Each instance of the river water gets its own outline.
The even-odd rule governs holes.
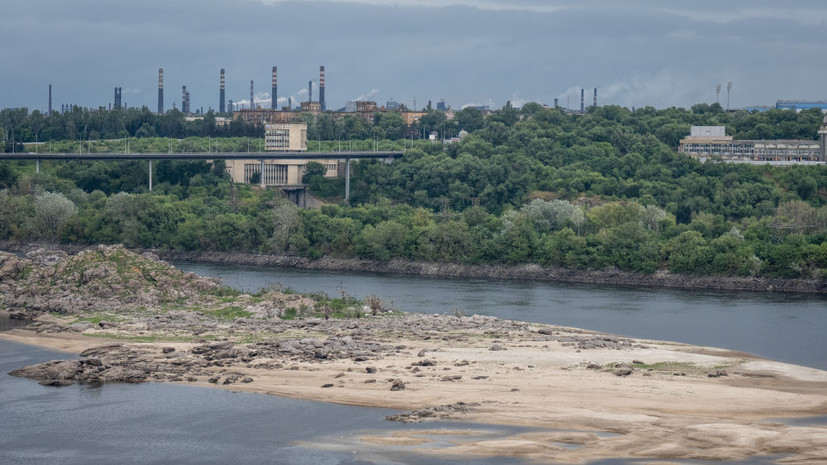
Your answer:
[[[453,314],[457,309],[469,316],[474,313],[533,322],[569,326],[639,338],[665,340],[744,351],[775,360],[827,370],[827,344],[823,342],[827,329],[827,297],[807,294],[732,292],[646,288],[630,288],[527,281],[429,278],[422,277],[177,262],[176,267],[202,275],[219,277],[227,285],[248,293],[278,283],[301,292],[321,291],[336,296],[340,286],[348,293],[360,298],[373,293],[403,311]]]
[[[395,431],[414,429],[473,429],[483,434],[472,438],[496,437],[506,431],[505,427],[444,422],[410,426],[382,420],[391,410],[346,406],[242,393],[188,385],[158,384],[44,387],[31,380],[0,375],[0,464],[74,464],[103,463],[146,464],[215,464],[238,463],[288,464],[504,464],[519,463],[514,457],[450,461],[417,452],[417,447],[369,446],[358,441],[364,435],[387,435]],[[184,270],[222,278],[226,284],[248,292],[277,283],[302,291],[322,291],[335,296],[339,288],[359,298],[373,294],[405,311],[451,313],[458,311],[597,330],[635,337],[670,340],[741,350],[788,362],[827,369],[827,345],[820,340],[827,327],[827,299],[810,295],[739,293],[620,288],[535,282],[433,279],[416,277],[181,263],[175,265]],[[34,363],[72,357],[66,354],[0,340],[0,373]],[[638,463],[630,460],[609,460],[599,462],[606,465]],[[462,436],[447,436],[440,444],[465,440]],[[767,457],[742,463],[773,463]],[[17,322],[2,320],[0,327],[14,326]]]
[[[347,406],[245,393],[237,393],[215,388],[161,383],[117,384],[95,387],[75,385],[61,388],[39,386],[35,381],[5,375],[12,369],[49,360],[74,358],[68,354],[0,340],[0,464],[26,464],[85,465],[93,463],[108,464],[326,464],[331,465],[392,464],[435,465],[445,463],[490,465],[504,462],[497,458],[452,461],[416,453],[416,448],[371,446],[359,442],[362,435],[388,435],[395,431],[449,428],[453,430],[473,429],[482,433],[477,439],[523,430],[505,427],[443,422],[409,425],[383,420],[394,410]],[[460,436],[448,436],[446,440],[469,440]]]

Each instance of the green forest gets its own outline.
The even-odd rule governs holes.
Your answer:
[[[715,159],[702,163],[677,152],[678,141],[695,125],[724,125],[736,139],[815,139],[824,114],[819,111],[724,112],[719,105],[698,104],[688,109],[591,107],[580,116],[530,103],[517,110],[509,105],[489,115],[470,108],[456,112],[452,121],[441,111],[430,111],[415,128],[400,127],[395,114],[381,115],[371,122],[336,121],[329,113],[309,122],[309,150],[405,150],[405,156],[391,163],[355,162],[350,201],[343,201],[344,180],[324,178],[310,162],[304,181],[325,204],[321,209],[299,209],[274,190],[230,182],[222,162],[156,161],[153,192],[147,192],[148,162],[43,162],[41,174],[35,174],[34,162],[0,161],[0,240],[39,240],[81,244],[122,243],[126,246],[284,254],[318,258],[326,255],[381,260],[399,259],[477,264],[534,264],[575,269],[617,269],[645,273],[664,271],[689,274],[823,279],[827,274],[827,165],[772,166],[725,163]],[[261,127],[239,124],[218,130],[209,113],[202,121],[186,122],[178,111],[156,116],[145,109],[84,110],[49,116],[23,110],[0,110],[0,129],[7,151],[69,151],[198,152],[259,150]],[[449,144],[416,139],[431,130],[450,136],[467,131],[461,142]]]

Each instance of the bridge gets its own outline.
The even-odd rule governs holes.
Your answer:
[[[332,152],[224,152],[190,153],[11,153],[0,153],[0,160],[36,160],[36,172],[40,173],[40,164],[41,160],[64,161],[90,161],[99,160],[116,161],[145,160],[149,162],[149,190],[152,191],[152,160],[260,160],[263,174],[264,160],[317,160],[321,159],[332,160],[345,160],[345,199],[349,199],[350,189],[350,168],[351,160],[358,159],[394,159],[403,157],[403,151],[334,151]],[[261,186],[264,187],[264,176],[261,176]]]

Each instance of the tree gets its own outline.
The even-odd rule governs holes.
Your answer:
[[[62,194],[50,192],[46,192],[36,196],[34,200],[34,207],[35,215],[33,219],[33,232],[37,237],[41,237],[53,240],[59,236],[60,230],[63,224],[77,212],[77,206]]]

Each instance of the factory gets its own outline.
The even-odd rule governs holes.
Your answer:
[[[710,157],[717,156],[728,162],[755,163],[763,163],[785,165],[795,164],[824,163],[827,159],[827,117],[819,130],[819,140],[734,140],[732,136],[725,135],[725,126],[691,126],[690,135],[680,141],[679,152],[698,158],[704,161]]]
[[[814,108],[818,108],[823,112],[827,112],[827,101],[822,100],[816,101],[794,100],[777,100],[775,107],[777,109],[784,109],[793,110],[797,112]]]
[[[265,186],[278,186],[287,192],[304,193],[302,179],[308,159],[271,160],[248,159],[250,160],[226,160],[226,170],[235,182],[244,183],[250,183],[258,177],[258,183]],[[266,123],[265,128],[265,152],[307,152],[307,123]],[[316,160],[326,168],[325,177],[337,177],[339,169],[339,162],[335,159]]]

